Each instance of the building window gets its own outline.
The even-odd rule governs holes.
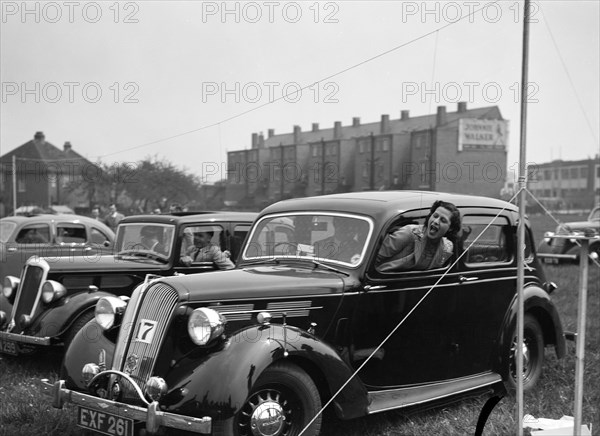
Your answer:
[[[551,180],[552,176],[552,174],[551,170],[547,169],[545,170],[544,171],[544,179],[547,180]]]
[[[579,168],[577,167],[574,167],[570,168],[570,177],[571,179],[575,179],[579,178]]]
[[[17,180],[17,191],[21,193],[26,192],[26,187],[25,178],[23,177],[19,177]],[[54,180],[56,179],[52,179],[50,180]]]
[[[569,177],[569,172],[568,168],[562,168],[561,171],[561,178],[564,179],[568,179]]]
[[[312,156],[314,157],[318,157],[319,155],[319,146],[317,145],[312,145]]]
[[[588,177],[588,167],[584,166],[582,167],[580,167],[580,177],[585,179],[586,178]]]

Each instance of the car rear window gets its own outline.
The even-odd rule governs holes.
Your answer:
[[[0,242],[7,242],[16,227],[16,223],[12,222],[1,222],[0,225]]]

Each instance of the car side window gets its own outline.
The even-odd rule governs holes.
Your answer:
[[[465,264],[470,265],[479,264],[506,263],[512,260],[509,244],[510,236],[510,226],[508,221],[505,217],[465,216],[463,219],[462,248],[467,252],[463,256]]]
[[[47,224],[33,224],[23,227],[19,232],[16,238],[16,242],[22,244],[34,244],[47,243],[51,241],[49,225]]]
[[[238,224],[234,226],[233,238],[232,236],[231,241],[231,247],[232,259],[236,259],[241,249],[243,243],[252,225],[246,224]]]
[[[376,271],[385,275],[394,274],[408,274],[419,273],[424,270],[437,270],[442,271],[448,268],[455,252],[454,243],[444,237],[435,251],[427,253],[423,243],[423,225],[427,211],[416,214],[408,214],[401,217],[392,224],[387,231],[377,252],[375,263]]]
[[[183,236],[181,252],[182,263],[188,264],[188,266],[193,263],[213,262],[214,256],[227,256],[229,253],[224,253],[227,249],[224,229],[220,226],[216,225],[196,225],[192,226],[188,226],[183,229]],[[189,258],[186,263],[182,261],[184,257]]]
[[[67,244],[85,244],[87,240],[85,226],[81,224],[57,224],[57,242]]]
[[[90,230],[90,242],[93,244],[102,245],[106,242],[110,242],[110,238],[102,231],[98,228],[92,227]]]

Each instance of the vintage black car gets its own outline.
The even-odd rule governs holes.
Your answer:
[[[538,248],[538,255],[545,263],[554,263],[579,261],[579,255],[580,247],[575,238],[570,238],[567,236],[580,236],[585,234],[587,236],[600,235],[600,206],[596,206],[590,213],[586,221],[571,222],[558,225],[554,232],[546,232],[543,239]],[[596,239],[590,241],[589,252],[591,258],[597,261],[600,260],[600,240]]]
[[[184,232],[189,232],[192,236],[204,231],[212,231],[212,243],[235,260],[256,213],[212,212],[180,216],[166,215],[153,215],[133,216],[123,219],[118,227],[114,253],[103,255],[96,253],[75,257],[46,258],[35,256],[27,260],[20,277],[6,276],[0,301],[0,352],[13,355],[29,353],[39,347],[65,344],[69,342],[80,328],[93,318],[95,303],[103,297],[114,295],[129,296],[135,287],[149,274],[164,276],[211,271],[216,269],[214,262],[207,261],[184,264],[180,262],[185,246]],[[143,233],[149,230],[158,230],[160,243],[151,250],[142,244]]]
[[[99,253],[112,253],[114,240],[114,232],[102,222],[89,217],[72,214],[41,214],[32,216],[11,216],[0,219],[0,278],[4,284],[4,278],[9,275],[19,275],[24,264],[31,256],[36,255],[46,257],[51,264],[58,257],[95,256]]]
[[[78,424],[84,428],[112,434],[117,426],[125,436],[141,426],[150,435],[169,428],[204,434],[251,435],[304,435],[318,435],[321,429],[321,408],[330,401],[336,414],[343,420],[417,404],[515,382],[516,316],[516,235],[517,209],[509,203],[487,198],[430,192],[384,191],[340,194],[282,201],[264,209],[252,227],[236,269],[220,273],[151,279],[139,286],[128,301],[111,296],[98,301],[95,318],[78,333],[64,356],[61,381],[41,381],[43,393],[53,396],[54,408],[69,402],[78,406]],[[448,264],[434,270],[378,271],[376,253],[388,233],[404,225],[423,222],[433,202],[439,198],[456,204],[461,211],[464,231]],[[524,386],[529,389],[541,376],[545,346],[553,346],[559,358],[564,355],[565,346],[561,322],[549,295],[555,286],[546,280],[535,254],[531,231],[527,228],[524,346]],[[320,243],[333,235],[338,222],[344,222],[356,232],[351,253],[342,256],[343,248]]]

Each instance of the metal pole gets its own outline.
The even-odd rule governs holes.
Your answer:
[[[13,215],[16,216],[17,202],[17,172],[16,159],[16,155],[13,154],[12,159],[12,176],[13,204]]]
[[[579,287],[578,310],[576,346],[575,392],[574,415],[574,436],[578,436],[582,423],[583,382],[585,356],[585,338],[587,299],[588,275],[588,263],[589,241],[586,237],[579,240],[581,244],[580,251],[580,268]]]
[[[519,218],[517,236],[517,349],[516,357],[517,413],[517,436],[523,436],[523,357],[524,327],[524,258],[525,236],[525,191],[527,179],[526,156],[526,138],[527,104],[528,62],[529,25],[530,5],[530,0],[524,0],[524,15],[522,61],[521,96],[520,143],[519,182]]]

